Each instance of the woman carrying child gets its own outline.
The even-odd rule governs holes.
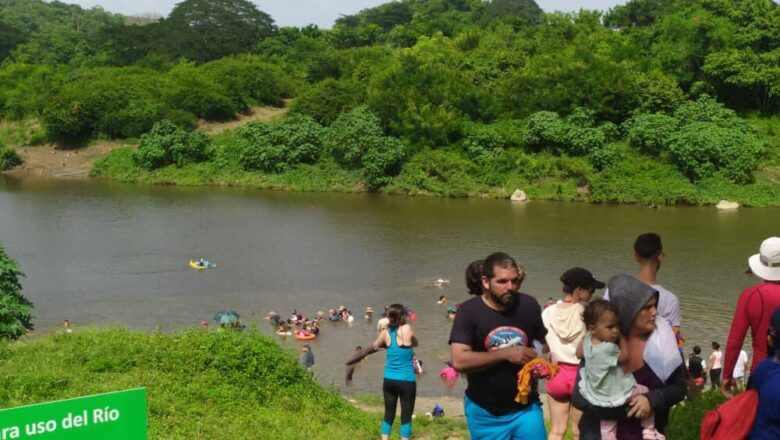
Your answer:
[[[669,324],[657,315],[658,291],[631,276],[619,275],[609,280],[610,302],[597,301],[588,306],[585,313],[589,332],[583,341],[583,358],[572,398],[573,405],[584,412],[580,421],[580,439],[587,440],[618,438],[622,440],[662,439],[668,421],[669,409],[684,398],[687,390],[684,378],[682,358],[677,347],[675,335]],[[643,385],[648,391],[643,391],[634,384]]]

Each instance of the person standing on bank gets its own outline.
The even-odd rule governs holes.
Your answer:
[[[611,408],[595,406],[583,396],[581,378],[584,362],[581,366],[572,396],[572,404],[583,412],[579,425],[581,440],[601,440],[601,420],[617,420],[617,437],[621,440],[643,440],[643,430],[640,420],[654,414],[655,429],[664,435],[668,421],[670,408],[685,398],[687,391],[682,358],[677,347],[674,333],[668,322],[659,316],[657,309],[659,292],[637,279],[626,275],[616,275],[609,280],[610,300],[618,309],[620,331],[625,340],[629,355],[627,371],[633,375],[636,382],[648,388],[649,392],[631,397],[627,405]]]
[[[769,318],[773,310],[780,306],[780,237],[770,237],[762,242],[758,254],[751,256],[748,260],[750,271],[756,276],[762,279],[761,283],[746,288],[741,294],[738,300],[725,348],[723,367],[723,378],[722,389],[725,394],[730,395],[735,385],[733,375],[734,369],[748,329],[750,329],[752,338],[752,356],[751,373],[767,356],[767,341],[766,336],[769,326]]]
[[[401,402],[401,420],[400,437],[407,440],[411,438],[411,424],[416,396],[415,370],[413,366],[414,352],[413,347],[418,347],[418,341],[411,326],[405,322],[404,306],[400,304],[391,304],[387,310],[388,326],[382,330],[373,345],[375,349],[386,347],[386,360],[384,372],[383,391],[385,411],[381,429],[382,440],[388,440],[390,435],[395,416],[398,400]]]
[[[712,389],[721,388],[722,358],[722,354],[719,343],[713,341],[711,345],[713,351],[712,352],[709,357],[709,366],[710,364],[709,373],[710,383]]]
[[[638,279],[649,285],[659,293],[657,309],[657,313],[671,325],[677,339],[678,346],[682,352],[684,341],[680,329],[682,320],[679,301],[676,295],[657,283],[657,276],[665,257],[661,237],[655,233],[644,233],[637,237],[634,244],[633,258],[639,265]],[[607,291],[602,299],[609,300],[609,292]]]
[[[577,348],[587,331],[583,318],[584,306],[580,303],[589,301],[596,289],[604,288],[606,284],[595,279],[590,271],[577,267],[565,271],[560,280],[563,284],[563,301],[549,305],[542,313],[542,320],[547,330],[546,341],[550,349],[551,359],[560,369],[554,378],[547,381],[546,388],[550,413],[550,430],[548,436],[549,440],[563,440],[571,417],[572,423],[572,436],[574,440],[579,440],[578,424],[582,412],[570,406],[570,399],[579,366],[580,360],[576,353]]]
[[[518,291],[526,273],[510,255],[498,252],[487,257],[483,263],[482,292],[461,304],[455,319],[450,337],[451,353],[454,368],[467,376],[468,385],[464,396],[464,410],[472,440],[545,440],[546,434],[542,411],[537,392],[530,398],[527,406],[516,402],[518,375],[522,365],[537,357],[537,353],[531,348],[534,340],[543,342],[547,332],[541,319],[541,308],[535,298]]]

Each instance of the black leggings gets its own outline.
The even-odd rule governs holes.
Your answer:
[[[718,387],[721,386],[721,376],[722,368],[717,368],[719,369],[711,369],[710,372],[710,378],[711,386],[713,389]]]
[[[383,383],[384,405],[385,405],[384,420],[387,424],[392,425],[394,420],[397,406],[397,402],[400,398],[401,404],[401,424],[406,425],[411,423],[416,396],[416,382],[394,380],[385,378]]]

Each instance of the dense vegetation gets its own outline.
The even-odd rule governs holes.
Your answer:
[[[33,304],[22,295],[21,279],[25,275],[21,271],[17,262],[7,255],[0,241],[0,340],[16,340],[33,328],[32,319],[32,313]]]
[[[272,19],[248,1],[187,0],[177,5],[168,17],[139,27],[105,11],[34,0],[7,1],[0,14],[0,116],[8,120],[41,119],[48,137],[64,146],[78,146],[96,138],[137,138],[146,133],[138,154],[119,151],[98,166],[96,173],[130,181],[244,185],[456,196],[484,195],[505,196],[518,186],[533,196],[603,202],[712,203],[726,197],[754,205],[779,205],[780,201],[780,5],[768,0],[631,0],[606,12],[544,13],[533,0],[401,0],[338,18],[332,29],[276,27]],[[290,116],[274,123],[254,123],[212,140],[195,135],[185,155],[166,150],[164,135],[150,129],[164,119],[166,129],[193,130],[198,120],[229,120],[257,105],[281,106],[291,97]]]

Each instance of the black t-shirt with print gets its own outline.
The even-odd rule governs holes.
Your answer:
[[[481,296],[477,296],[461,304],[453,324],[449,343],[459,343],[469,345],[474,351],[485,352],[513,346],[532,346],[534,340],[543,341],[547,332],[541,317],[541,308],[535,298],[519,292],[515,304],[511,309],[501,312],[492,309],[485,304]],[[467,374],[468,386],[465,394],[478,405],[496,415],[503,415],[523,409],[525,406],[514,401],[517,394],[517,375],[522,366],[506,362],[501,362],[483,371]],[[535,401],[539,397],[534,395],[530,401]]]

